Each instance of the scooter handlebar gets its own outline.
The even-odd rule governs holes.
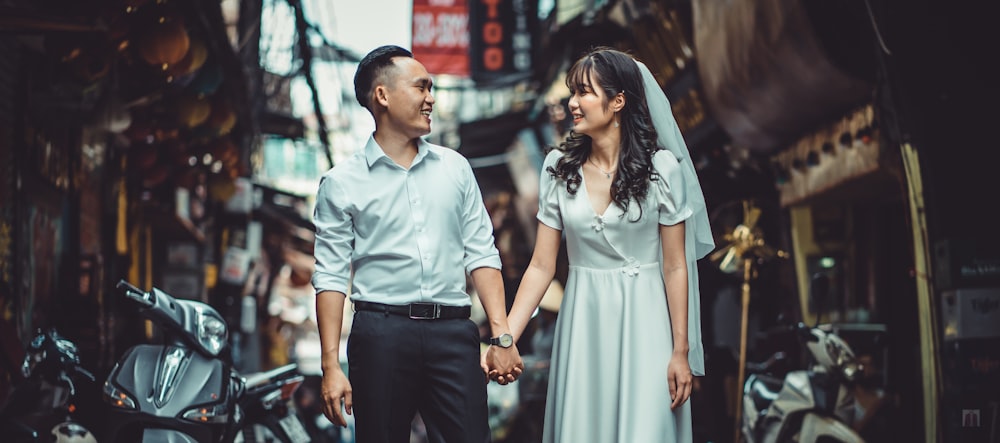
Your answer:
[[[116,286],[118,288],[124,290],[127,297],[141,304],[146,307],[150,307],[154,304],[151,293],[144,291],[124,280],[120,280]]]

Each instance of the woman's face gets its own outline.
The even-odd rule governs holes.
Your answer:
[[[589,75],[584,75],[575,87],[571,87],[571,95],[568,105],[573,124],[573,130],[577,133],[587,135],[592,138],[596,138],[605,132],[611,129],[615,121],[616,117],[612,104],[600,84],[596,73],[590,71]]]

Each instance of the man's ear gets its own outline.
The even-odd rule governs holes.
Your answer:
[[[384,107],[388,107],[388,100],[387,93],[386,89],[384,85],[380,85],[375,87],[373,93],[374,101]]]

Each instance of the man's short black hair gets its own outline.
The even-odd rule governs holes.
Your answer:
[[[410,51],[398,46],[392,45],[386,45],[377,48],[368,53],[359,63],[354,79],[355,92],[357,101],[364,107],[371,111],[370,102],[374,87],[375,80],[384,74],[386,69],[392,66],[392,57],[414,57]]]

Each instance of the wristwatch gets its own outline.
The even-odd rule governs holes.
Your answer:
[[[514,342],[512,335],[508,333],[504,333],[497,337],[490,338],[490,344],[493,345],[499,346],[504,348],[508,348],[512,346]]]

